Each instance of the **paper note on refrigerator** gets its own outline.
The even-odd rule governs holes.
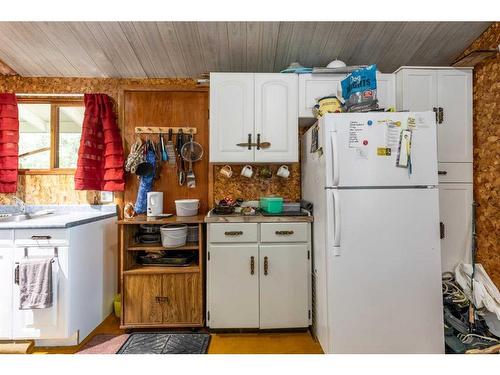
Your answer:
[[[361,133],[364,131],[365,127],[365,123],[356,121],[351,121],[349,124],[349,147],[352,148],[359,148],[361,145],[361,138],[362,140]]]

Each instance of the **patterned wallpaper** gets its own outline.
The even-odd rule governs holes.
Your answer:
[[[500,287],[500,160],[500,55],[495,58],[486,60],[476,66],[474,70],[474,121],[474,197],[478,205],[477,214],[478,262],[482,263],[492,280]],[[500,22],[496,22],[481,35],[463,54],[480,49],[495,49],[500,43]]]

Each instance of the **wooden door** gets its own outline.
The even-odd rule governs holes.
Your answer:
[[[421,111],[432,111],[434,107],[437,107],[437,75],[435,70],[427,69],[405,69],[398,75],[397,79],[403,81],[398,83],[398,87],[400,88],[397,107],[398,110]]]
[[[209,259],[207,263],[207,280],[208,308],[209,318],[206,324],[212,328],[259,328],[259,273],[258,244],[239,244],[215,245],[209,244]]]
[[[255,143],[254,132],[254,73],[211,73],[210,78],[210,162],[252,162],[254,158],[254,148],[237,146],[238,143],[247,143],[250,138]]]
[[[259,250],[260,274],[260,329],[305,327],[309,326],[309,297],[308,293],[310,273],[308,255],[308,244],[286,244],[260,245]]]
[[[437,97],[438,107],[443,110],[442,120],[438,125],[438,162],[473,162],[472,115],[472,71],[466,71],[454,69],[449,70],[442,70],[437,72]]]
[[[152,275],[125,275],[124,286],[123,310],[124,316],[124,324],[133,325],[157,325],[162,323],[162,303],[156,298],[162,296],[162,274],[154,274]]]
[[[471,263],[471,257],[472,223],[471,213],[473,198],[473,193],[472,184],[458,184],[447,183],[439,185],[439,194],[440,220],[444,227],[444,238],[441,239],[441,256],[442,272],[449,271],[453,272],[458,263],[462,262]]]
[[[207,212],[208,206],[208,91],[196,88],[191,91],[125,91],[123,100],[124,142],[125,151],[127,156],[136,138],[134,131],[137,126],[196,127],[195,141],[201,144],[204,149],[204,155],[201,161],[193,163],[193,168],[196,178],[196,188],[188,189],[186,185],[179,186],[176,171],[176,167],[167,163],[163,163],[159,180],[154,180],[153,191],[160,191],[164,193],[164,213],[175,213],[175,199],[195,198],[200,199],[200,212]],[[139,181],[136,175],[127,173],[126,180],[125,202],[131,202],[135,203]],[[149,136],[153,140],[158,141],[158,136]],[[148,135],[141,135],[142,139],[147,139]]]
[[[255,75],[255,137],[257,141],[260,136],[260,142],[270,142],[270,148],[255,149],[255,162],[298,162],[298,80],[297,75],[293,74],[265,73],[259,73]]]
[[[178,273],[174,274],[166,274],[162,276],[162,290],[160,302],[163,310],[163,324],[176,324],[180,326],[184,325],[201,324],[203,320],[203,303],[201,291],[201,277],[199,273]]]

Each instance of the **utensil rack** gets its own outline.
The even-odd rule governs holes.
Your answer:
[[[143,126],[139,127],[135,127],[135,133],[138,134],[160,134],[158,133],[168,134],[170,130],[172,130],[172,134],[176,134],[180,132],[181,129],[184,134],[197,134],[197,128],[191,127],[160,127],[146,126]]]

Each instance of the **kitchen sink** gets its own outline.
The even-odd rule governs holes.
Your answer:
[[[54,212],[52,212],[48,210],[46,211],[36,212],[32,214],[23,213],[9,214],[0,214],[0,223],[5,222],[19,222],[23,221],[42,217],[53,213]]]

